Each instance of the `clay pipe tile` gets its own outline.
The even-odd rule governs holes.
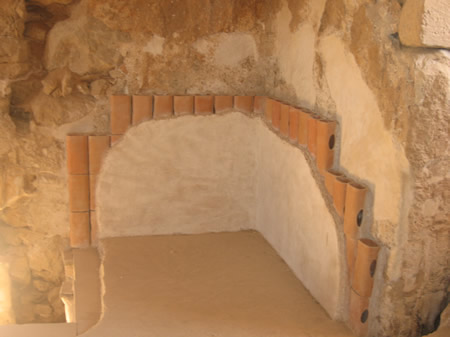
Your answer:
[[[100,171],[102,162],[107,151],[109,150],[111,141],[111,136],[101,135],[88,136],[89,152],[89,174],[97,175]]]
[[[292,141],[296,142],[298,140],[298,136],[299,116],[299,110],[293,107],[290,107],[289,112],[289,139]]]
[[[91,245],[95,247],[98,246],[98,225],[97,221],[96,212],[95,211],[91,211],[90,214],[90,233]]]
[[[359,337],[363,337],[367,336],[368,330],[369,308],[369,298],[359,296],[352,288],[350,291],[349,314],[349,325],[354,334]]]
[[[89,212],[76,212],[78,213],[70,212],[70,241],[71,247],[75,248],[88,247],[90,243],[90,237]]]
[[[274,100],[270,98],[267,98],[266,103],[265,117],[266,121],[272,123],[273,105]]]
[[[309,116],[308,114],[307,125],[307,130],[308,128],[307,135],[307,144],[309,152],[313,155],[316,156],[317,152],[317,127],[318,117],[311,114]]]
[[[167,96],[154,96],[154,111],[153,116],[155,119],[160,118],[165,118],[169,117],[173,115],[173,96],[169,96],[165,95]]]
[[[288,137],[289,135],[289,114],[290,106],[286,104],[281,103],[280,118],[280,131],[283,136]]]
[[[334,182],[333,189],[333,203],[337,212],[339,216],[343,217],[346,210],[345,209],[346,192],[347,186],[350,181],[346,178],[343,176],[339,177],[337,177]]]
[[[325,185],[328,192],[332,197],[333,195],[333,191],[334,183],[337,178],[338,177],[343,176],[342,173],[335,171],[330,169],[325,172]]]
[[[153,96],[133,96],[132,115],[132,125],[134,126],[144,121],[152,119],[153,111]]]
[[[194,112],[194,97],[192,96],[174,96],[174,114],[177,116],[188,115],[192,115]]]
[[[362,223],[364,214],[364,208],[365,198],[367,190],[365,187],[352,182],[347,185],[345,200],[344,230],[344,234],[345,233],[353,237],[355,237]]]
[[[214,105],[215,113],[217,114],[229,111],[233,109],[233,96],[215,96],[214,99]]]
[[[234,99],[234,106],[237,110],[242,111],[249,114],[253,113],[254,103],[254,96],[235,96]]]
[[[307,145],[308,141],[308,121],[310,114],[310,113],[302,109],[297,109],[299,110],[298,135],[298,143],[302,145]]]
[[[69,207],[71,212],[88,212],[90,207],[89,194],[89,175],[69,175],[69,185],[68,183],[69,191]]]
[[[356,293],[363,297],[369,297],[371,296],[374,280],[374,276],[376,268],[377,262],[377,258],[380,248],[374,241],[367,239],[359,239],[357,245],[357,249],[355,262],[354,267],[354,271],[352,279],[352,287]]]
[[[280,129],[281,113],[281,102],[274,100],[272,102],[272,125],[275,129],[279,130]]]
[[[265,96],[255,96],[254,99],[254,107],[253,112],[258,115],[264,115],[266,110],[266,102],[267,100]]]
[[[212,114],[213,112],[214,100],[214,96],[195,96],[195,114],[198,115],[205,115]]]
[[[67,169],[69,174],[88,174],[89,170],[88,142],[88,135],[67,135],[66,138]]]
[[[351,284],[351,281],[353,276],[353,272],[357,247],[357,243],[358,243],[357,239],[347,235],[345,235],[346,247],[346,256],[348,275],[349,284]]]
[[[131,97],[123,95],[118,95],[114,96],[111,96],[110,100],[111,108],[111,114],[110,118],[111,128],[111,133],[117,135],[121,135],[125,133],[131,124]]]
[[[316,158],[317,166],[322,175],[324,175],[326,170],[332,167],[333,165],[334,158],[335,138],[336,122],[334,121],[318,120],[316,124],[317,128],[316,143],[317,149],[317,153]]]

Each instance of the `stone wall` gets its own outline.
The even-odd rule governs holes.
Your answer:
[[[3,0],[0,15],[0,234],[0,254],[9,257],[17,322],[61,321],[64,311],[56,295],[63,276],[61,251],[68,246],[68,203],[65,171],[64,138],[67,132],[108,132],[108,95],[115,93],[146,94],[190,94],[203,93],[277,96],[292,104],[305,106],[340,120],[340,166],[371,187],[374,213],[364,231],[382,245],[382,262],[377,273],[377,325],[370,328],[375,336],[415,336],[433,329],[437,315],[445,304],[448,291],[448,169],[449,54],[447,50],[407,47],[400,42],[398,26],[405,1],[327,0],[224,1],[218,0],[134,1],[104,0]]]

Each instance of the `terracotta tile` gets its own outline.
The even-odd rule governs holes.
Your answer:
[[[198,115],[205,115],[212,114],[213,112],[214,100],[214,96],[195,96],[195,114]]]
[[[66,138],[67,169],[69,174],[88,174],[89,167],[88,144],[88,135],[67,135]]]
[[[153,111],[153,96],[133,96],[133,100],[132,125],[137,125],[142,122],[148,120],[152,119]]]
[[[279,130],[280,128],[281,110],[281,102],[274,100],[272,102],[272,125],[275,129]]]
[[[238,110],[247,113],[253,113],[254,103],[254,96],[235,96],[234,99],[234,107]]]
[[[365,197],[367,192],[367,188],[352,182],[347,184],[345,200],[344,230],[345,233],[351,236],[355,237],[363,221],[364,215],[364,209]]]
[[[131,107],[131,96],[118,95],[116,96],[111,96],[110,100],[111,106],[111,114],[110,118],[111,126],[111,133],[116,135],[123,134],[127,131],[131,124],[131,114],[132,116]]]
[[[347,185],[350,182],[346,177],[342,176],[341,177],[337,177],[334,182],[333,191],[333,202],[336,210],[338,214],[342,217],[344,216],[345,208],[345,201]]]
[[[90,197],[89,195],[90,203],[90,209],[91,211],[96,209],[96,191],[97,175],[91,175],[89,176],[90,192]]]
[[[367,336],[368,331],[369,309],[369,298],[362,297],[358,295],[355,291],[351,289],[350,293],[349,324],[350,327],[357,337],[363,337]]]
[[[174,112],[176,116],[188,115],[192,115],[194,112],[194,96],[174,96]]]
[[[215,96],[214,99],[214,103],[215,113],[221,113],[233,110],[233,96]]]
[[[353,276],[353,272],[356,254],[357,246],[357,239],[347,235],[345,235],[346,243],[346,259],[347,263],[348,279],[349,284],[351,284],[351,281]]]
[[[68,184],[69,192],[69,207],[71,212],[85,212],[89,211],[89,175],[69,175],[69,180]]]
[[[119,141],[122,137],[122,135],[112,135],[110,136],[111,138],[111,146],[112,146]]]
[[[298,132],[299,114],[299,110],[293,107],[290,107],[289,112],[289,136],[290,140],[296,142],[298,139]]]
[[[160,118],[165,118],[169,117],[173,115],[173,96],[154,96],[154,112],[153,116],[155,119]]]
[[[266,109],[266,97],[264,96],[255,96],[254,99],[254,113],[258,115],[264,116]]]
[[[359,239],[357,245],[357,249],[355,262],[354,267],[354,271],[352,281],[352,287],[355,292],[359,295],[363,297],[370,297],[372,293],[375,272],[377,263],[377,259],[380,248],[375,242],[369,239]]]
[[[270,98],[267,98],[266,101],[266,103],[265,118],[267,122],[272,123],[272,116],[274,100]]]
[[[332,196],[333,194],[333,188],[335,181],[337,178],[338,177],[343,176],[343,174],[335,171],[333,170],[327,170],[325,173],[325,185],[329,194]]]
[[[90,232],[91,246],[97,247],[98,245],[98,230],[97,215],[95,211],[91,211],[90,214]]]
[[[319,120],[317,122],[317,135],[316,141],[317,151],[316,158],[317,166],[321,174],[324,175],[326,171],[332,167],[334,162],[335,137],[336,123],[335,121]]]
[[[89,174],[98,174],[100,171],[102,162],[106,154],[110,147],[111,140],[111,136],[89,136]]]
[[[309,152],[313,155],[316,156],[317,148],[317,124],[318,120],[316,116],[310,115],[308,116],[307,125],[308,130],[307,132],[308,136],[307,137],[307,144]]]
[[[298,137],[298,143],[302,145],[307,145],[308,141],[308,121],[310,117],[311,114],[309,112],[302,109],[298,109],[299,111],[299,116]]]
[[[290,106],[282,103],[281,105],[280,116],[280,131],[282,135],[288,137],[289,135],[289,114]]]
[[[70,216],[70,241],[71,247],[76,248],[82,248],[90,246],[90,237],[89,212],[80,212],[76,213],[71,211]]]

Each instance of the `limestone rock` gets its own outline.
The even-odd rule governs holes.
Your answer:
[[[11,261],[10,266],[10,270],[9,270],[11,278],[14,282],[17,282],[22,285],[25,286],[29,284],[31,279],[31,275],[30,268],[28,263],[28,259],[25,257],[16,257]]]
[[[39,279],[34,279],[32,283],[34,288],[39,291],[41,292],[45,292],[49,290],[51,286],[50,283],[47,282]]]
[[[53,70],[59,68],[67,67],[73,72],[81,75],[89,73],[96,73],[105,72],[110,70],[119,63],[122,57],[119,52],[118,47],[118,42],[122,40],[123,34],[112,31],[99,21],[87,16],[82,16],[78,18],[76,17],[57,23],[48,33],[45,54],[45,65],[48,70]]]
[[[0,156],[1,156],[9,152],[12,148],[15,142],[14,140],[15,138],[15,126],[11,119],[8,115],[0,115]]]
[[[450,5],[448,0],[407,0],[402,9],[398,30],[401,42],[405,45],[415,47],[450,48]]]
[[[79,95],[72,95],[64,97],[54,97],[41,93],[34,98],[30,104],[34,119],[38,125],[47,126],[61,125],[78,120],[87,115],[93,109],[94,101],[90,98]]]
[[[52,307],[50,305],[42,304],[36,304],[33,309],[34,309],[35,316],[45,321],[51,319],[53,311]]]
[[[47,95],[51,95],[55,97],[64,97],[72,93],[75,83],[77,79],[68,68],[63,68],[61,69],[57,69],[49,73],[46,78],[42,82],[43,88],[43,92]]]

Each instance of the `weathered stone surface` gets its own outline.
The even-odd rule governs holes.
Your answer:
[[[419,47],[444,48],[450,48],[450,23],[448,19],[450,16],[450,6],[448,0],[407,0],[402,9],[398,29],[401,42],[406,46]]]
[[[11,261],[9,271],[12,280],[21,284],[25,286],[29,284],[31,279],[31,275],[27,257],[23,256],[21,257],[17,257]]]

